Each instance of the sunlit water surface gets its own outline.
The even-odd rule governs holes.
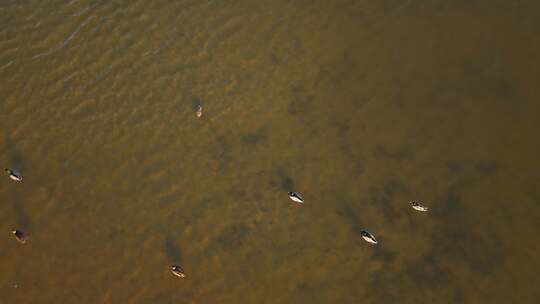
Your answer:
[[[537,303],[539,298],[540,156],[539,136],[540,90],[540,1],[357,0],[181,1],[4,0],[0,4],[0,165],[20,169],[25,180],[21,183],[0,179],[0,303]],[[410,209],[409,200],[421,200],[432,209],[426,215]],[[369,229],[380,241],[376,247],[361,240],[360,230]],[[30,240],[22,246],[8,231],[15,228],[25,230]],[[292,203],[285,192],[297,190],[307,201],[301,207]],[[188,276],[182,280],[169,273],[170,264],[181,264]],[[203,119],[195,118],[194,107],[203,104]]]

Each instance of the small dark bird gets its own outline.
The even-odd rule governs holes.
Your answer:
[[[13,235],[15,236],[16,240],[23,244],[26,243],[27,239],[26,235],[20,230],[12,230]]]
[[[15,170],[10,169],[6,168],[5,170],[10,178],[15,181],[22,181],[22,177],[20,173]]]
[[[300,194],[296,192],[291,192],[293,191],[289,192],[288,191],[289,198],[293,201],[301,204],[304,203],[304,200]]]
[[[182,278],[186,277],[185,273],[184,272],[180,266],[174,265],[171,268],[171,272],[176,276],[180,278]]]
[[[365,230],[362,230],[361,233],[362,238],[367,242],[371,243],[372,244],[376,244],[378,243],[374,236],[369,232]]]

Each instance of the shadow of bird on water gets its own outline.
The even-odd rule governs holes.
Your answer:
[[[8,156],[9,164],[4,165],[7,168],[12,168],[21,171],[25,169],[25,164],[24,160],[23,155],[17,148],[17,144],[8,133],[7,130],[4,134],[4,151]]]
[[[14,212],[14,217],[15,222],[14,225],[17,225],[14,228],[25,230],[29,230],[31,225],[29,217],[23,204],[18,200],[13,200],[12,203],[13,208]]]
[[[281,189],[282,190],[286,192],[292,191],[296,191],[294,189],[294,182],[290,176],[282,169],[280,168],[281,169],[277,169],[277,173],[276,174],[279,180],[279,185]]]
[[[174,239],[171,235],[167,235],[165,239],[164,248],[165,246],[165,252],[168,257],[171,261],[172,263],[182,265],[183,260],[181,251]]]

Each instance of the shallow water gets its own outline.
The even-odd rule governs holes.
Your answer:
[[[164,1],[40,1],[1,1],[0,7],[0,164],[21,170],[23,183],[0,178],[0,298],[0,303],[534,303],[539,299],[540,244],[536,233],[540,227],[539,146],[540,1],[390,1]],[[413,211],[407,203],[414,198],[431,207],[427,214]],[[30,238],[26,244],[17,243],[9,232],[13,228],[24,230]],[[361,240],[360,231],[368,228],[380,242],[374,247]],[[186,270],[187,278],[180,280],[171,274],[168,267],[176,262]],[[301,193],[307,203],[298,207],[287,198],[289,189]],[[202,119],[195,118],[195,106],[200,103],[205,110]]]

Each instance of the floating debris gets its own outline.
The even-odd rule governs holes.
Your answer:
[[[171,272],[176,276],[180,278],[182,278],[186,277],[185,273],[184,272],[180,266],[174,265],[171,268]]]
[[[422,212],[426,212],[430,209],[429,208],[420,204],[419,202],[415,201],[411,201],[410,204],[413,209]]]
[[[300,194],[290,191],[292,192],[288,192],[289,198],[293,201],[299,203],[304,203],[304,199],[302,198]]]
[[[369,243],[376,244],[378,243],[375,237],[369,232],[365,230],[362,230],[361,233],[362,238],[367,242]]]
[[[22,231],[18,230],[12,230],[13,235],[15,236],[16,240],[23,244],[26,243],[27,239],[26,235]]]
[[[22,177],[20,173],[19,172],[15,170],[9,169],[6,168],[5,170],[10,178],[15,181],[22,181]]]
[[[200,104],[196,106],[196,116],[197,118],[201,118],[203,114],[203,109],[202,104],[201,106]]]

